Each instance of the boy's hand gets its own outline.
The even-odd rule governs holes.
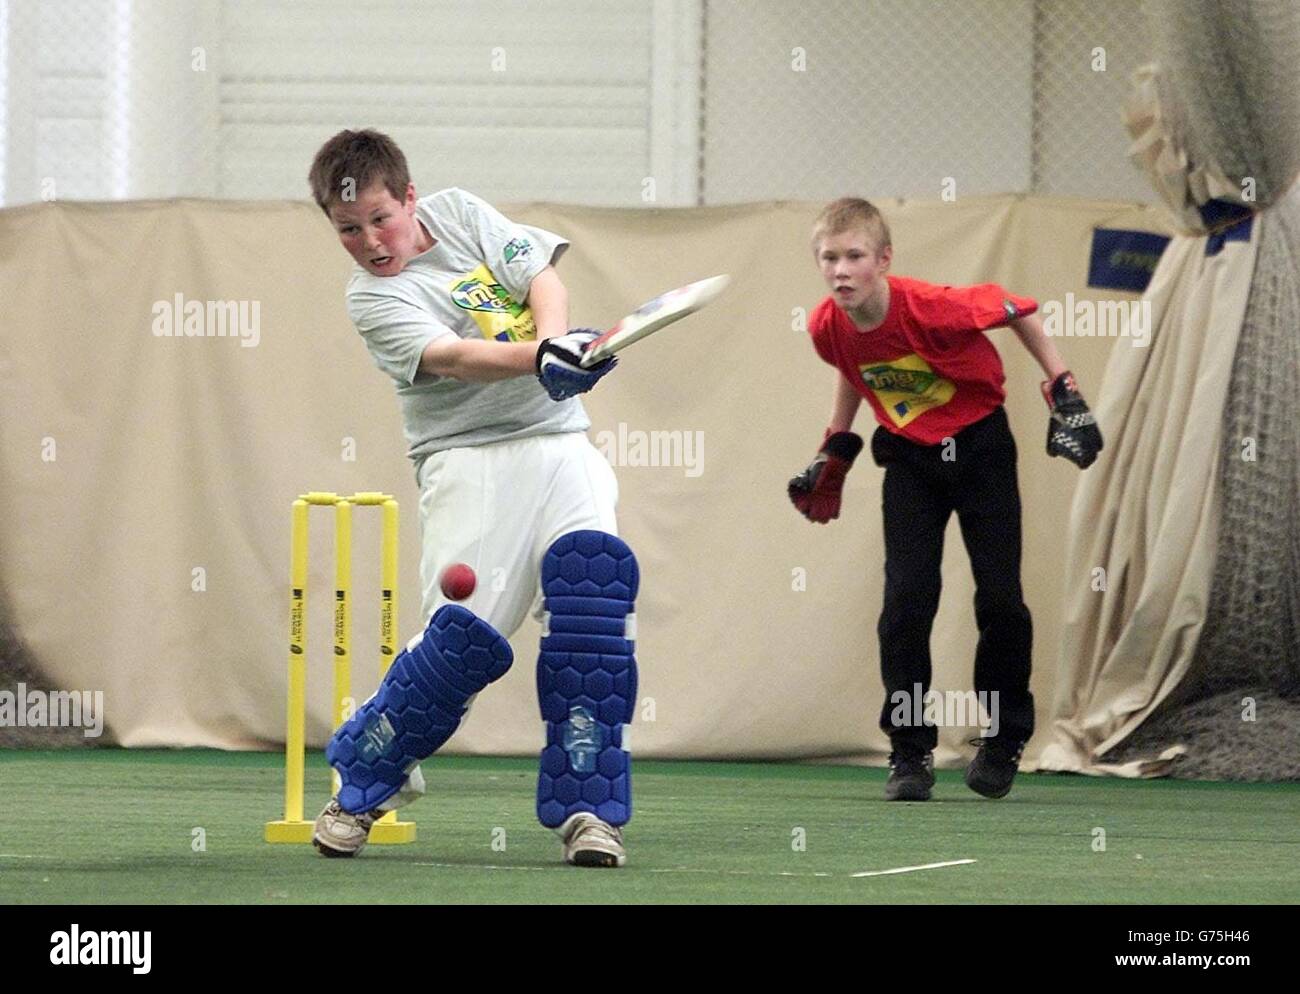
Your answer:
[[[1050,383],[1042,382],[1042,392],[1051,412],[1047,437],[1047,455],[1052,456],[1065,456],[1084,470],[1092,464],[1103,447],[1103,440],[1094,416],[1078,391],[1073,375],[1067,370]]]
[[[790,480],[787,493],[795,506],[810,522],[825,523],[839,517],[841,493],[845,475],[864,445],[863,439],[853,432],[837,432],[828,436],[816,460],[801,474]]]
[[[567,334],[544,340],[537,350],[535,363],[538,378],[552,400],[560,401],[588,391],[617,364],[617,358],[611,357],[585,369],[579,364],[584,350],[601,332],[589,329],[574,329]]]

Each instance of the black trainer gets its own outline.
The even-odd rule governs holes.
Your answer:
[[[978,752],[966,770],[965,781],[968,787],[983,796],[996,799],[1004,797],[1009,793],[1018,769],[1018,765],[1025,743],[998,737],[972,739],[971,743],[979,746]]]
[[[891,771],[885,786],[885,800],[890,801],[924,801],[930,799],[931,790],[935,783],[932,753],[928,750],[921,752],[905,752],[895,751],[891,753],[889,759]]]

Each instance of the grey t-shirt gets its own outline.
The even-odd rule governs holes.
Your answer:
[[[569,242],[550,232],[512,223],[483,200],[454,187],[418,199],[415,215],[436,241],[431,249],[409,261],[398,275],[380,278],[355,265],[346,290],[347,309],[377,366],[395,381],[402,408],[409,455],[418,469],[426,456],[441,450],[543,434],[586,430],[591,424],[578,398],[553,402],[534,376],[525,376],[487,383],[470,383],[418,372],[422,351],[432,340],[449,335],[505,341],[535,340],[537,328],[525,303],[532,279],[560,257]]]

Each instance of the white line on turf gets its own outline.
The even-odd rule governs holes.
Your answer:
[[[831,872],[759,871],[678,867],[666,868],[649,868],[650,873],[678,873],[716,875],[803,877],[825,878],[839,876]],[[558,863],[552,866],[447,863],[441,862],[418,862],[413,865],[446,869],[551,872],[566,869],[563,865]],[[976,859],[959,859],[920,865],[870,871],[863,871],[850,874],[851,878],[861,878],[890,875],[976,863]],[[36,858],[28,856],[11,858]]]
[[[54,854],[8,854],[0,853],[0,859],[26,859],[30,860],[34,859],[47,860],[63,860],[65,857]],[[106,856],[97,858],[95,862],[120,862],[127,858],[123,856]]]
[[[962,859],[950,861],[940,862],[915,866],[902,867],[876,871],[864,871],[851,874],[855,878],[871,877],[896,874],[975,863],[976,859]]]

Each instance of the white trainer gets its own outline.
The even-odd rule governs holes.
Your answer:
[[[563,840],[564,860],[571,865],[589,867],[622,867],[626,861],[626,853],[622,843],[621,831],[589,813],[582,812],[569,816],[557,830]]]
[[[351,857],[357,854],[366,844],[371,826],[385,813],[377,809],[366,813],[352,814],[343,810],[336,797],[331,799],[315,822],[312,843],[324,857]]]

